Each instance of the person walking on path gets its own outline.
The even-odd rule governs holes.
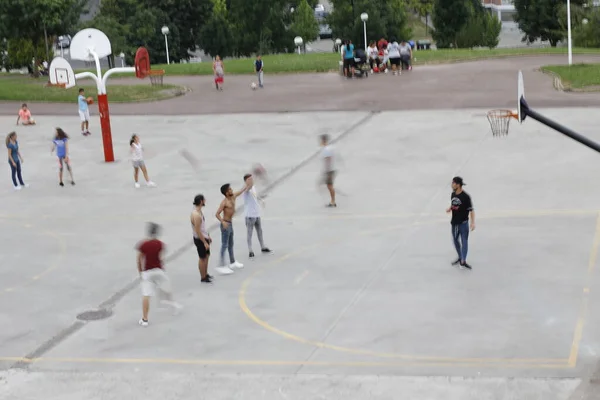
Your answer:
[[[273,252],[264,244],[261,217],[261,205],[254,185],[253,176],[250,174],[246,174],[243,178],[246,185],[247,189],[243,194],[245,215],[245,221],[247,229],[247,241],[250,259],[255,257],[252,247],[252,237],[254,229],[256,229],[258,240],[263,254],[268,254]]]
[[[233,273],[233,269],[238,269],[243,268],[243,265],[235,260],[234,251],[234,234],[232,221],[236,206],[236,199],[247,190],[247,186],[235,193],[229,184],[223,184],[220,190],[224,197],[216,213],[216,218],[220,221],[221,236],[220,265],[217,269],[218,272],[223,275],[228,275]],[[225,252],[228,251],[230,263],[228,267],[225,263]]]
[[[85,90],[82,88],[80,88],[78,98],[78,107],[81,123],[81,131],[82,135],[86,136],[90,135],[89,128],[89,123],[90,117],[89,110],[89,106],[85,97]]]
[[[452,214],[451,223],[453,242],[458,256],[457,260],[452,263],[452,265],[460,265],[461,268],[465,268],[471,270],[472,268],[467,262],[468,244],[469,232],[475,230],[475,215],[471,197],[463,190],[464,182],[461,177],[457,176],[453,178],[451,186],[453,190],[451,197],[451,202],[450,207],[445,211]]]
[[[183,306],[173,301],[170,281],[164,270],[162,258],[162,253],[165,248],[164,243],[158,239],[160,228],[156,223],[149,223],[148,228],[148,238],[144,240],[137,245],[138,254],[137,259],[137,268],[141,278],[141,287],[143,299],[142,313],[142,317],[139,321],[139,325],[146,327],[148,324],[148,318],[150,302],[150,298],[154,296],[158,288],[162,304],[172,307],[175,312],[179,311]]]
[[[133,134],[130,140],[130,150],[133,168],[134,168],[134,174],[135,188],[140,188],[140,185],[138,181],[139,173],[140,168],[145,178],[148,187],[156,187],[155,183],[149,179],[148,173],[145,164],[143,156],[143,149],[138,135]]]
[[[256,59],[254,63],[254,69],[257,75],[258,83],[260,88],[263,88],[263,71],[264,63],[262,59],[260,54],[256,56]]]
[[[64,188],[63,177],[63,172],[64,164],[66,164],[71,180],[71,185],[75,185],[75,184],[68,154],[69,152],[68,139],[68,135],[60,128],[56,128],[55,137],[53,140],[53,145],[51,153],[55,151],[58,158],[59,168],[59,185]]]
[[[336,200],[336,194],[334,186],[334,181],[336,173],[334,159],[334,154],[332,146],[329,143],[330,139],[328,134],[322,134],[321,137],[321,145],[322,147],[321,156],[324,162],[323,178],[322,183],[326,185],[330,195],[330,202],[326,207],[337,207]]]
[[[213,63],[213,71],[215,79],[215,85],[217,90],[223,90],[224,76],[225,71],[224,64],[219,55],[217,55],[214,62]]]
[[[193,241],[196,247],[199,258],[199,270],[202,283],[212,283],[212,278],[208,273],[208,265],[210,254],[210,247],[212,240],[207,230],[206,225],[205,218],[203,214],[202,209],[206,204],[204,196],[201,193],[195,196],[193,203],[194,209],[191,214],[191,221],[193,232]]]
[[[353,78],[354,72],[354,46],[350,40],[347,40],[342,47],[343,67],[345,76],[349,79]]]
[[[22,176],[21,165],[24,161],[19,150],[16,132],[12,132],[7,135],[6,140],[6,145],[8,152],[8,161],[11,168],[11,174],[13,185],[15,190],[20,190],[24,187],[28,187],[30,185],[24,184]]]

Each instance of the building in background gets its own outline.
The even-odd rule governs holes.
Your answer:
[[[514,23],[514,16],[516,12],[513,0],[483,0],[483,4],[490,12],[494,13],[503,24],[508,23]]]

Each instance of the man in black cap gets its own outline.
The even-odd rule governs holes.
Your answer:
[[[451,224],[454,244],[459,258],[451,264],[456,265],[460,264],[461,268],[472,269],[470,265],[466,262],[468,250],[468,243],[469,231],[475,230],[475,215],[473,205],[470,196],[463,189],[464,183],[462,177],[455,176],[452,181],[451,205],[445,212],[452,213]],[[470,226],[469,223],[469,216],[470,218]]]

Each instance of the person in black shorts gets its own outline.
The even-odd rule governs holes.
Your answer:
[[[204,195],[200,194],[195,196],[193,204],[194,205],[194,209],[191,214],[191,222],[193,230],[193,240],[196,247],[199,258],[199,263],[198,265],[201,277],[201,283],[212,283],[212,277],[207,273],[210,254],[210,245],[212,241],[206,228],[206,224],[202,209],[205,205],[205,200]]]
[[[469,232],[475,229],[475,215],[471,197],[463,189],[464,183],[461,177],[457,176],[453,178],[451,186],[453,190],[451,197],[451,206],[445,211],[452,214],[451,223],[453,240],[458,256],[457,260],[451,264],[456,265],[460,264],[460,268],[473,269],[466,261],[468,250],[468,242]]]

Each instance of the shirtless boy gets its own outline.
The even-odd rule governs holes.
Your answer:
[[[204,195],[200,194],[195,196],[193,204],[194,205],[194,209],[191,214],[191,222],[193,230],[193,240],[196,247],[199,258],[199,269],[202,283],[212,283],[212,278],[207,272],[210,253],[210,245],[212,241],[206,227],[205,217],[202,212],[202,208],[206,205]]]
[[[221,203],[216,213],[216,218],[220,221],[220,225],[222,241],[220,255],[220,267],[215,270],[224,275],[232,274],[234,268],[243,268],[243,264],[236,261],[234,255],[234,235],[232,223],[232,219],[235,212],[236,204],[236,199],[248,189],[248,185],[244,186],[241,190],[235,193],[229,184],[224,184],[220,190],[225,197]],[[227,249],[229,253],[230,264],[228,267],[225,263],[225,252]]]

